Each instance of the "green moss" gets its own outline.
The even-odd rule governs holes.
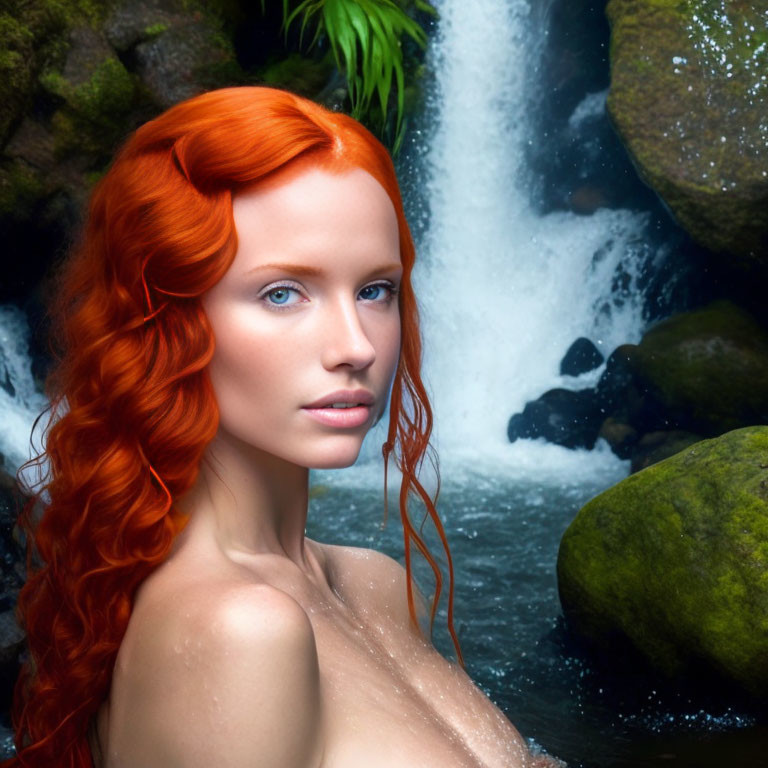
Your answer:
[[[50,71],[43,74],[40,79],[42,84],[47,90],[63,99],[65,105],[55,113],[52,120],[57,155],[78,149],[99,154],[110,152],[125,130],[123,118],[130,110],[134,104],[136,93],[135,79],[115,57],[108,57],[98,65],[88,80],[76,86],[69,82],[60,72]]]
[[[7,13],[2,13],[0,16],[0,38],[3,42],[4,50],[24,48],[34,41],[35,36],[31,29],[16,18]]]
[[[26,112],[34,96],[38,74],[42,68],[54,69],[62,67],[69,44],[69,33],[72,27],[81,24],[99,25],[111,4],[94,0],[5,0],[0,18],[0,39],[2,43],[0,56],[0,145],[8,138],[13,128]]]
[[[169,28],[167,24],[160,22],[147,26],[144,30],[145,39],[150,39],[158,36],[164,32]]]
[[[635,58],[633,62],[635,70],[638,74],[644,74],[650,72],[654,69],[654,65],[647,56],[643,56]]]
[[[586,504],[563,536],[558,561],[558,577],[564,610],[582,631],[597,640],[608,641],[617,633],[625,636],[657,666],[673,674],[701,660],[756,693],[768,693],[768,500],[760,494],[768,482],[768,427],[749,427],[698,443],[677,455],[632,475]]]
[[[7,13],[2,13],[0,17],[0,38],[3,44],[0,50],[0,103],[4,104],[0,116],[0,142],[5,137],[12,124],[16,121],[22,112],[28,97],[29,85],[32,78],[32,52],[35,35],[28,27]]]
[[[13,160],[4,160],[0,166],[0,216],[22,217],[28,214],[45,189],[42,181],[36,172],[22,161],[15,159]]]
[[[69,27],[85,21],[95,25],[104,20],[109,9],[110,3],[97,0],[41,0],[40,5],[50,16],[56,18],[59,23]]]
[[[94,72],[90,79],[85,83],[76,87],[72,93],[70,103],[81,114],[94,121],[101,121],[105,115],[112,115],[124,113],[131,107],[134,93],[134,81],[120,61],[113,56],[104,60]]]

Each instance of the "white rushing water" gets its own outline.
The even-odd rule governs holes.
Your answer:
[[[591,217],[562,212],[537,215],[530,202],[524,148],[535,139],[527,114],[537,85],[527,82],[530,58],[538,53],[540,31],[531,23],[529,0],[441,0],[437,33],[428,50],[427,66],[434,75],[434,87],[428,98],[430,119],[423,177],[427,179],[429,225],[421,243],[414,280],[422,311],[425,344],[424,373],[435,411],[435,443],[443,464],[456,468],[470,464],[481,471],[577,477],[627,469],[600,440],[595,451],[573,451],[536,440],[507,441],[508,418],[552,387],[579,389],[595,385],[599,370],[578,379],[559,376],[559,363],[572,342],[581,335],[590,338],[607,357],[618,344],[639,342],[643,327],[637,243],[642,241],[648,215],[622,210],[598,209]],[[588,94],[569,120],[571,129],[604,107],[605,93]],[[623,291],[614,295],[612,284],[618,272],[623,276]]]
[[[31,429],[36,417],[47,405],[47,399],[35,389],[28,350],[29,328],[26,316],[20,309],[12,305],[0,306],[0,452],[4,457],[4,465],[8,471],[15,472],[21,464],[30,457],[29,443]]]

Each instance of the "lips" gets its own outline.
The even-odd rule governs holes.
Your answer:
[[[303,407],[304,412],[316,421],[327,426],[338,428],[351,428],[360,427],[370,420],[372,408],[375,401],[373,394],[366,390],[359,389],[355,390],[339,390],[331,393],[308,405]],[[344,404],[348,407],[333,407],[335,404]]]
[[[371,406],[375,401],[373,394],[366,390],[362,389],[352,390],[347,389],[334,391],[303,407],[306,409],[315,409],[331,407],[335,404],[343,404],[355,406]],[[335,410],[343,411],[346,410],[355,410],[340,408]]]

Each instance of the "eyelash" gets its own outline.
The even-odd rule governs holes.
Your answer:
[[[278,283],[266,287],[258,297],[270,310],[279,312],[287,310],[296,305],[292,304],[279,305],[272,303],[267,300],[270,294],[274,291],[281,289],[289,289],[301,294],[301,290],[296,284],[286,283]],[[379,281],[365,286],[361,291],[369,288],[378,287],[385,288],[388,292],[388,296],[384,299],[372,299],[367,301],[389,304],[400,290],[395,285],[387,281]]]

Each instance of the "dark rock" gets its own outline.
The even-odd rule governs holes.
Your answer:
[[[20,661],[19,657],[24,647],[25,635],[16,621],[13,608],[0,612],[0,684],[2,692],[0,696],[0,705],[4,708],[10,704],[10,695],[19,672]]]
[[[626,401],[627,391],[635,382],[635,373],[634,358],[637,349],[636,345],[627,344],[617,347],[608,358],[605,370],[599,380],[596,390],[600,402],[607,412],[613,414],[619,412]]]
[[[717,438],[698,442],[669,458],[632,475],[590,501],[579,512],[561,540],[557,566],[560,599],[569,627],[608,651],[619,638],[626,638],[657,668],[674,676],[692,670],[708,669],[716,676],[733,681],[758,696],[768,696],[768,579],[768,426],[755,426],[732,431]]]
[[[527,403],[522,413],[513,415],[508,423],[508,437],[511,443],[520,438],[533,438],[542,437],[551,442],[571,448],[585,447],[591,449],[595,443],[603,416],[597,403],[593,390],[574,391],[562,389],[553,389],[542,395],[538,400]]]
[[[0,675],[7,677],[5,673],[9,666],[15,666],[24,641],[24,633],[19,627],[15,619],[13,610],[0,611]]]
[[[238,68],[231,43],[222,35],[220,30],[205,16],[200,14],[187,18],[152,39],[138,44],[135,50],[138,73],[159,107],[165,109],[184,99],[189,98],[213,87],[232,83],[226,74],[236,76]],[[225,78],[217,77],[224,72]]]
[[[635,385],[642,391],[648,402],[659,403],[667,415],[668,426],[661,429],[680,429],[709,437],[748,425],[768,423],[768,335],[749,314],[727,301],[718,301],[702,309],[668,318],[646,332],[640,344],[630,355]],[[647,420],[643,432],[654,431],[654,422]],[[629,423],[638,424],[635,417]]]
[[[12,609],[15,605],[18,593],[24,581],[26,561],[21,532],[16,523],[23,504],[26,499],[20,492],[15,478],[3,469],[0,469],[0,612]]]
[[[648,386],[637,373],[637,365],[638,345],[626,344],[616,348],[607,360],[606,367],[596,387],[596,399],[603,412],[621,423],[628,425],[641,434],[649,431],[668,428],[669,422],[664,406],[655,398]]]
[[[630,425],[622,422],[612,417],[608,417],[603,422],[599,431],[598,436],[604,439],[610,446],[615,455],[624,460],[629,459],[632,455],[633,450],[639,439],[638,432]]]
[[[124,53],[138,44],[151,39],[161,34],[171,27],[183,23],[185,10],[183,0],[141,0],[137,3],[133,0],[126,0],[117,4],[107,18],[104,25],[104,32],[109,42],[117,52]]]
[[[54,138],[52,133],[41,123],[29,118],[25,118],[6,146],[4,152],[7,157],[23,160],[29,167],[44,171],[54,166],[56,160],[54,149]]]
[[[570,346],[560,364],[560,374],[564,375],[577,376],[581,374],[592,370],[600,366],[603,362],[604,358],[593,342],[584,337],[580,337]]]
[[[600,208],[605,207],[611,207],[611,200],[607,190],[593,185],[584,184],[573,189],[569,195],[568,200],[570,209],[575,213],[581,215],[591,215]]]

